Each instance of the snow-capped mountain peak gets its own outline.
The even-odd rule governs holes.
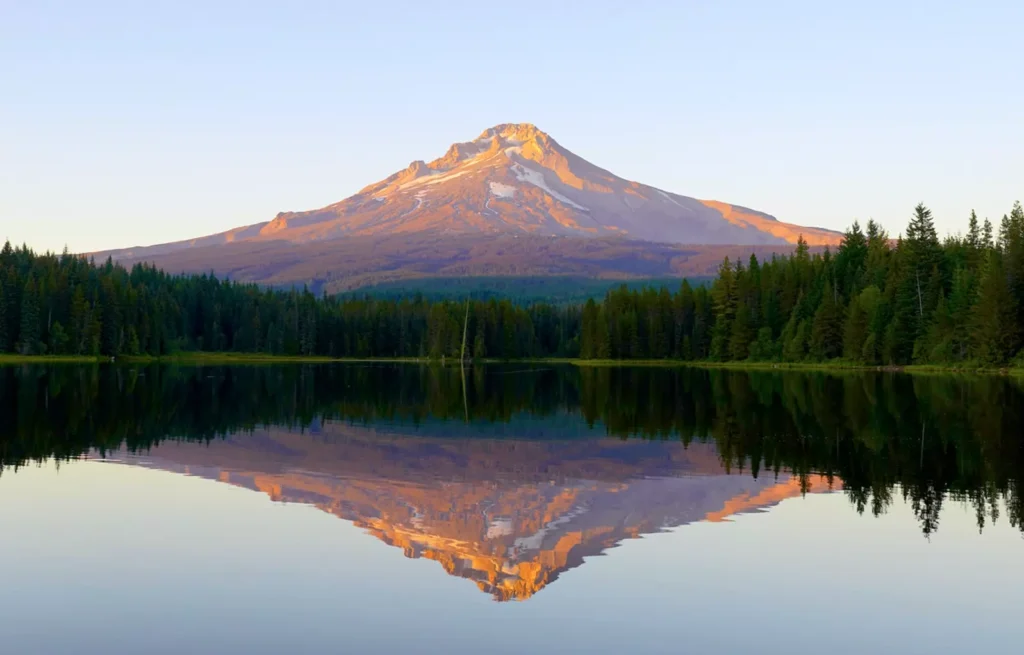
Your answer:
[[[412,234],[487,236],[501,234],[548,236],[599,237],[620,236],[654,243],[700,245],[782,245],[795,243],[801,234],[810,245],[836,244],[842,236],[837,232],[782,223],[768,214],[717,201],[700,200],[626,180],[579,157],[530,123],[506,123],[485,130],[474,140],[452,144],[444,155],[431,161],[415,160],[409,166],[337,203],[312,211],[279,213],[273,220],[194,240],[154,247],[151,251],[166,253],[188,248],[228,243],[269,241],[299,243],[321,242],[339,238]]]

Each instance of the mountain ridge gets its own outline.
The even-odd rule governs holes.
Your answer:
[[[842,235],[825,229],[791,225],[763,212],[724,202],[691,198],[622,178],[574,154],[546,133],[529,123],[506,123],[484,130],[475,140],[451,144],[445,154],[431,161],[415,160],[406,167],[336,203],[315,210],[280,212],[271,220],[189,240],[99,253],[125,262],[148,261],[176,271],[200,271],[213,269],[227,248],[233,258],[241,247],[260,269],[239,278],[264,283],[286,263],[312,255],[319,244],[359,243],[359,250],[375,251],[377,243],[390,240],[387,249],[394,252],[444,240],[433,262],[452,258],[449,241],[475,245],[501,237],[522,238],[539,247],[541,237],[607,243],[610,239],[632,251],[633,268],[642,270],[644,260],[664,258],[665,247],[749,246],[770,247],[771,253],[788,252],[801,236],[812,246],[835,245]],[[351,276],[375,272],[390,280],[387,271],[403,271],[398,277],[416,276],[416,264],[429,259],[393,261],[386,267],[375,266],[371,254],[350,251],[345,258],[364,262]],[[540,274],[581,273],[585,267],[579,257],[554,255],[547,260],[562,264]],[[610,274],[629,277],[637,272],[612,268]],[[325,265],[323,273],[347,264],[339,260]],[[468,274],[487,274],[487,268],[472,269]],[[530,265],[543,270],[545,261]],[[683,274],[703,274],[708,271],[690,271]]]

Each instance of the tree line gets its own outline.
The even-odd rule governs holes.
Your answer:
[[[185,351],[222,351],[341,357],[493,358],[580,357],[587,359],[667,359],[729,361],[846,361],[875,365],[900,365],[913,363],[1003,365],[1024,361],[1024,210],[1018,202],[996,227],[971,215],[966,233],[939,239],[930,209],[917,205],[905,233],[893,240],[876,222],[849,227],[837,249],[812,254],[801,237],[792,255],[723,263],[716,278],[707,286],[683,281],[679,289],[621,287],[585,304],[515,303],[507,299],[430,301],[424,298],[318,297],[306,290],[272,290],[218,279],[211,275],[171,275],[141,263],[127,270],[109,260],[99,265],[75,255],[38,254],[6,244],[0,253],[0,353],[93,355],[163,355]]]
[[[108,260],[100,265],[70,253],[38,255],[26,247],[14,248],[8,242],[0,252],[0,353],[107,356],[130,355],[163,355],[192,351],[257,353],[300,356],[442,358],[462,355],[467,303],[454,301],[427,301],[422,295],[401,299],[387,299],[317,296],[306,290],[282,291],[217,279],[211,275],[171,275],[143,263],[127,269]],[[467,356],[503,358],[574,356],[578,353],[579,308],[542,303],[525,306],[494,298],[473,303],[470,311]]]
[[[670,294],[667,289],[609,293],[603,303],[587,302],[582,311],[581,357],[597,359],[678,358],[683,360],[818,362],[841,359],[870,365],[941,364],[1024,365],[1024,209],[1017,202],[995,230],[989,219],[981,223],[972,211],[967,232],[939,240],[930,209],[919,203],[904,234],[893,240],[875,221],[869,221],[864,231],[856,221],[846,232],[838,249],[812,255],[801,237],[794,254],[761,262],[753,255],[747,263],[725,261],[709,288],[692,288],[684,283],[678,293]]]

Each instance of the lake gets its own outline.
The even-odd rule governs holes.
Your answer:
[[[7,564],[0,592],[0,638],[5,653],[91,653],[788,653],[802,645],[838,653],[1017,653],[1024,638],[1024,488],[1024,382],[1006,377],[510,365],[458,369],[396,363],[233,367],[111,366],[0,367],[0,557]]]

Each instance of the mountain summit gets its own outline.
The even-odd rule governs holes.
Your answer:
[[[273,220],[181,244],[191,246],[246,240],[322,241],[343,237],[435,231],[450,234],[524,233],[548,236],[622,236],[659,243],[752,245],[795,243],[801,233],[810,245],[835,244],[840,234],[817,228],[804,228],[780,222],[770,215],[722,202],[699,200],[625,180],[580,158],[531,123],[497,125],[482,132],[475,140],[453,144],[444,155],[428,163],[421,160],[337,203],[313,211],[279,213]]]
[[[413,161],[409,166],[339,202],[313,211],[280,213],[272,220],[193,240],[106,253],[123,262],[148,261],[174,271],[214,271],[237,279],[274,284],[304,283],[336,290],[371,281],[439,275],[538,275],[577,274],[589,276],[636,277],[701,274],[708,266],[694,267],[685,260],[713,246],[746,247],[746,252],[714,252],[719,263],[723,254],[747,257],[757,245],[759,255],[786,251],[802,236],[811,246],[837,244],[840,233],[784,223],[767,214],[722,202],[695,199],[624,179],[577,156],[531,123],[508,123],[485,130],[474,140],[451,145],[444,155],[430,162]]]

